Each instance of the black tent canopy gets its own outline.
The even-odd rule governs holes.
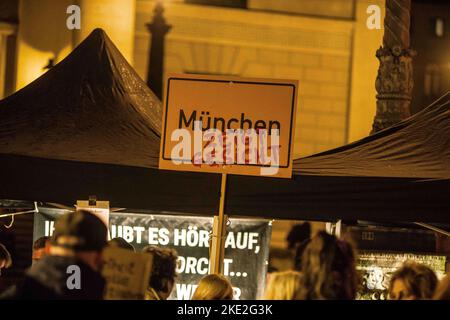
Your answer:
[[[294,218],[328,220],[332,218],[339,218],[351,220],[422,222],[450,222],[450,94],[449,92],[423,111],[395,126],[351,144],[315,155],[294,161],[294,175],[292,180],[271,179],[267,180],[251,177],[236,177],[230,180],[228,206],[235,212],[244,212],[253,216],[262,211],[269,216],[276,214],[279,218]]]
[[[110,199],[113,205],[135,208],[150,208],[165,211],[180,211],[210,214],[217,207],[219,188],[219,177],[205,174],[196,175],[179,172],[162,172],[157,169],[158,161],[161,117],[161,103],[140,78],[103,31],[98,28],[66,58],[45,74],[26,87],[0,102],[0,199],[34,200],[72,205],[78,199],[86,199],[90,195],[95,195],[100,199]]]
[[[40,158],[68,160],[83,162],[104,163],[145,167],[149,166],[156,167],[158,163],[160,126],[162,116],[161,105],[158,99],[138,76],[134,70],[102,30],[97,29],[65,59],[41,77],[15,94],[0,102],[0,153],[11,154]]]
[[[102,30],[96,30],[63,61],[27,87],[0,102],[0,199],[15,199],[72,204],[78,199],[86,199],[90,194],[109,201],[113,206],[151,210],[203,214],[214,214],[218,212],[220,175],[157,170],[161,114],[161,105]],[[347,146],[295,161],[293,179],[282,179],[240,176],[229,176],[227,188],[226,213],[233,215],[294,219],[328,220],[341,219],[360,219],[378,221],[396,221],[450,222],[450,95],[446,95],[424,111],[394,127]]]
[[[425,179],[450,179],[450,91],[423,111],[392,127],[356,142],[339,148],[294,161],[294,172],[301,174],[314,175],[339,176],[382,177],[387,177]]]

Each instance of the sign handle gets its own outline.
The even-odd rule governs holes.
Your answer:
[[[226,235],[226,228],[228,217],[224,213],[226,193],[227,174],[223,172],[221,179],[220,206],[219,204],[219,215],[214,217],[213,231],[212,240],[212,244],[210,256],[210,274],[223,274],[223,266],[224,254]]]

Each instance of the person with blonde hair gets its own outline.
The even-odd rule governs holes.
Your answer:
[[[450,274],[448,274],[440,281],[438,285],[434,295],[433,300],[450,300]]]
[[[233,289],[231,284],[224,276],[217,274],[213,274],[205,276],[201,279],[191,299],[192,300],[233,300]]]
[[[409,261],[408,261],[392,275],[390,282],[389,293],[389,299],[394,300],[416,300],[431,299],[433,296],[437,286],[438,280],[433,270],[424,265]]]
[[[264,298],[267,300],[295,300],[301,284],[301,273],[296,271],[286,271],[284,272],[275,272],[271,274]]]

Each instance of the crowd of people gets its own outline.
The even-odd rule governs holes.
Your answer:
[[[102,254],[104,247],[111,246],[136,251],[134,247],[121,238],[117,238],[107,241],[107,227],[97,216],[87,211],[81,210],[63,215],[56,223],[52,237],[42,237],[33,244],[32,265],[25,274],[23,281],[8,288],[0,287],[0,299],[47,299],[64,300],[71,299],[96,300],[103,299],[106,282],[101,273],[103,263]],[[296,258],[296,271],[273,272],[269,274],[264,299],[273,300],[355,300],[360,280],[355,266],[356,256],[353,247],[350,243],[325,232],[320,232],[301,243],[297,251],[302,253]],[[450,300],[450,275],[439,281],[433,271],[426,266],[411,262],[407,262],[392,275],[389,288],[389,298],[395,300]],[[152,269],[145,295],[145,300],[165,300],[169,298],[176,283],[177,252],[171,249],[147,246],[142,251],[153,256]],[[218,274],[211,274],[202,278],[192,296],[191,300],[233,300],[233,288],[228,278]],[[68,268],[74,265],[79,266],[82,275],[80,289],[74,290],[67,285]],[[0,276],[2,269],[12,266],[11,256],[4,245],[0,244]]]

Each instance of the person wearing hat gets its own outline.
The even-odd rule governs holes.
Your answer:
[[[137,252],[136,251],[133,245],[127,242],[124,238],[120,237],[116,237],[116,238],[110,240],[108,244],[108,246],[118,248],[125,249],[133,252]]]
[[[78,210],[64,215],[56,221],[54,233],[50,240],[50,254],[35,263],[26,273],[23,284],[6,293],[2,298],[6,299],[73,300],[96,300],[103,299],[105,281],[101,274],[103,249],[107,244],[107,227],[98,217],[88,211]]]

